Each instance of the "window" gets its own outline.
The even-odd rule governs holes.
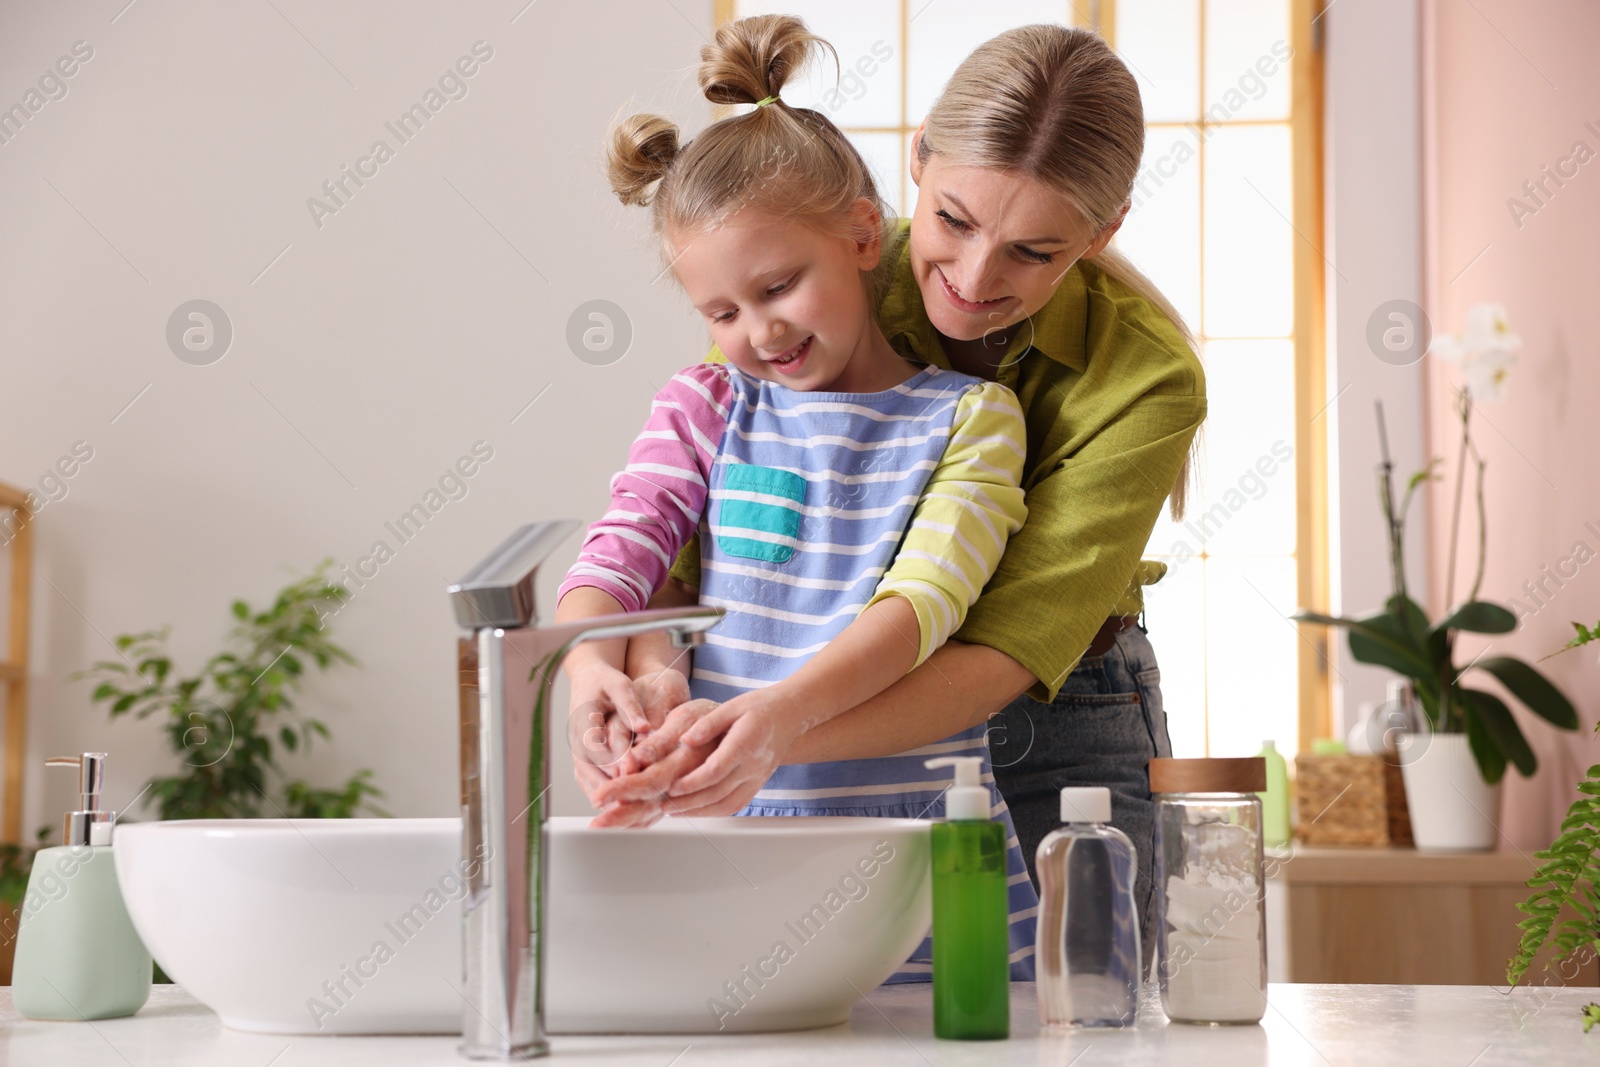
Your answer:
[[[1147,593],[1147,612],[1161,663],[1174,752],[1183,755],[1249,755],[1268,737],[1289,753],[1327,731],[1328,681],[1321,646],[1285,618],[1299,604],[1326,603],[1325,484],[1321,421],[1320,306],[1310,295],[1321,292],[1320,210],[1315,192],[1315,57],[1309,5],[1291,0],[1117,0],[1113,44],[1140,82],[1147,127],[1146,153],[1119,245],[1171,299],[1200,340],[1208,379],[1209,412],[1200,450],[1200,488],[1184,522],[1158,521],[1145,554],[1169,564],[1169,574]]]
[[[1146,151],[1118,246],[1168,295],[1202,344],[1211,407],[1197,461],[1199,480],[1185,522],[1158,521],[1145,555],[1168,563],[1168,576],[1147,591],[1147,618],[1159,657],[1175,755],[1251,755],[1267,737],[1291,754],[1330,727],[1325,637],[1302,633],[1287,618],[1297,605],[1327,604],[1325,391],[1321,339],[1320,73],[1313,35],[1319,0],[990,0],[982,5],[906,0],[719,0],[717,21],[765,13],[794,13],[837,49],[841,73],[827,63],[784,92],[787,101],[824,112],[845,130],[877,173],[887,200],[909,216],[917,194],[907,169],[910,135],[957,64],[979,43],[1010,27],[1047,20],[1098,28],[1139,79],[1147,127]]]

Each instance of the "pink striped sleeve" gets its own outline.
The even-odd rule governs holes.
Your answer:
[[[610,510],[590,527],[577,559],[559,589],[558,600],[574,587],[593,586],[613,596],[628,611],[642,610],[664,582],[673,560],[695,532],[706,502],[710,469],[719,449],[734,394],[727,367],[719,364],[700,364],[676,374],[656,396],[646,425],[631,447],[627,467],[611,480]]]

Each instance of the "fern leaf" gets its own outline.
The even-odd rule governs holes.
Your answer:
[[[1573,802],[1561,824],[1561,832],[1550,847],[1535,854],[1540,863],[1526,884],[1534,892],[1516,907],[1529,917],[1516,924],[1521,932],[1518,951],[1507,964],[1507,982],[1514,985],[1524,977],[1537,955],[1548,946],[1562,959],[1600,937],[1600,892],[1600,798],[1600,764],[1590,767],[1585,781],[1578,786],[1583,796]],[[1555,921],[1565,908],[1578,917]]]

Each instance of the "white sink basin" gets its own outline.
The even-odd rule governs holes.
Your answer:
[[[737,1032],[810,1028],[842,1023],[856,999],[895,971],[930,928],[928,822],[916,820],[843,818],[667,819],[646,830],[589,830],[585,818],[550,819],[550,931],[546,957],[546,1026],[551,1033]],[[283,1033],[459,1033],[465,994],[460,952],[463,886],[458,819],[366,820],[231,820],[122,824],[113,841],[119,882],[134,925],[165,972],[234,1029]]]

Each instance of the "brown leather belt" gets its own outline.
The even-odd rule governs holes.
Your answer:
[[[1102,656],[1114,645],[1118,633],[1137,624],[1139,619],[1139,615],[1109,616],[1089,644],[1085,653],[1086,656]]]

